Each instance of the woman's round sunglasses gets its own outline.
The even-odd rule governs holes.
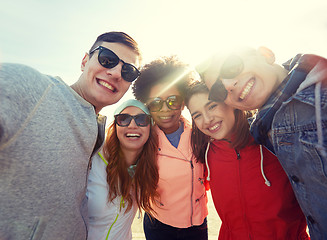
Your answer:
[[[163,106],[164,101],[165,102],[168,108],[172,110],[180,110],[182,106],[183,100],[184,99],[180,96],[176,95],[171,95],[173,96],[169,96],[166,100],[164,100],[158,97],[153,99],[152,101],[147,104],[146,104],[150,112],[157,112],[161,110]]]
[[[217,79],[215,83],[212,86],[209,92],[209,96],[208,99],[217,102],[223,102],[227,97],[228,93],[221,80],[219,79],[231,79],[237,76],[243,71],[244,65],[243,61],[242,60],[239,56],[235,55],[230,55],[224,62],[221,68],[220,74]]]
[[[129,126],[133,118],[137,126],[141,127],[145,127],[149,125],[151,119],[150,115],[144,114],[139,114],[132,116],[134,115],[126,114],[118,114],[114,116],[116,124],[121,127],[125,127]]]
[[[121,75],[124,80],[128,82],[133,82],[140,74],[139,70],[134,66],[132,64],[126,63],[117,56],[114,52],[109,49],[102,46],[98,46],[90,52],[90,54],[94,53],[97,50],[99,50],[98,56],[98,60],[100,64],[104,67],[109,69],[113,68],[118,65],[120,61],[123,63],[122,69],[121,71]]]

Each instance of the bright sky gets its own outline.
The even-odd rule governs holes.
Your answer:
[[[319,0],[302,1],[296,0],[195,0],[94,0],[90,1],[78,0],[0,0],[0,62],[15,62],[29,65],[46,74],[60,76],[66,83],[71,84],[77,80],[81,72],[80,65],[82,58],[91,46],[99,34],[113,30],[126,32],[134,38],[140,45],[145,62],[150,61],[156,57],[163,55],[176,54],[189,63],[194,64],[216,50],[229,48],[235,44],[249,45],[255,47],[265,45],[275,52],[279,64],[299,53],[313,53],[327,57],[327,0]],[[115,106],[107,107],[100,113],[107,115],[112,121],[112,112]],[[133,97],[129,90],[123,100]]]

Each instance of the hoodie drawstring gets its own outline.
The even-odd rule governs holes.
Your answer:
[[[297,93],[301,92],[304,89],[310,86],[315,84],[315,93],[314,91],[315,99],[315,110],[317,129],[317,133],[318,141],[317,148],[323,157],[327,157],[327,153],[326,150],[323,145],[323,132],[322,128],[321,109],[321,82],[325,80],[326,79],[326,75],[327,69],[326,71],[327,61],[325,60],[321,61],[311,61],[311,63],[316,63],[311,70],[313,70],[308,73],[307,77],[303,83],[302,82],[296,92]]]
[[[261,173],[265,181],[265,183],[269,188],[271,185],[270,181],[266,178],[263,167],[263,154],[262,145],[259,145],[260,147],[261,164]]]
[[[263,156],[262,145],[259,145],[260,147],[261,167],[261,173],[265,181],[265,183],[269,188],[271,185],[270,181],[266,178],[263,167]],[[210,145],[210,140],[207,145],[206,151],[205,154],[205,159],[206,167],[208,172],[207,181],[210,181],[210,171],[208,163],[207,156]]]
[[[207,145],[207,147],[205,153],[205,161],[208,173],[207,180],[208,181],[210,181],[210,171],[208,163],[207,156],[210,144],[210,140]]]

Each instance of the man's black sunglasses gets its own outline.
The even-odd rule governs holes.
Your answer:
[[[215,82],[210,89],[208,99],[212,101],[219,102],[223,102],[227,98],[228,92],[224,86],[221,80],[222,79],[231,79],[237,76],[243,71],[244,65],[243,61],[242,60],[239,56],[235,55],[230,55],[225,61],[222,66],[221,69],[220,74]]]
[[[149,125],[151,119],[150,115],[144,114],[138,114],[133,116],[129,114],[118,114],[114,116],[115,120],[115,122],[118,126],[125,127],[129,126],[133,118],[137,126],[141,127],[145,127]]]
[[[139,70],[134,66],[132,64],[126,63],[117,56],[114,52],[109,49],[102,46],[98,46],[90,52],[90,54],[94,53],[97,50],[99,50],[98,56],[98,60],[100,64],[104,67],[109,69],[113,68],[118,65],[120,61],[123,63],[122,69],[121,71],[121,75],[124,80],[128,82],[133,82],[140,74]]]

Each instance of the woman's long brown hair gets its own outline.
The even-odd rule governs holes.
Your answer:
[[[245,147],[249,142],[250,133],[249,130],[249,124],[247,119],[253,115],[254,111],[243,111],[235,108],[234,113],[235,119],[235,123],[232,129],[232,137],[230,147],[236,149],[241,149]],[[201,132],[196,125],[192,118],[192,127],[191,144],[193,153],[198,160],[203,163],[205,162],[205,153],[207,146],[208,142],[210,141],[210,137]],[[203,93],[209,93],[209,90],[203,82],[197,81],[199,82],[193,82],[190,84],[186,93],[185,103],[188,108],[189,101],[192,96],[196,94]]]
[[[155,200],[159,198],[159,193],[157,191],[157,185],[159,180],[159,176],[157,164],[158,138],[151,126],[149,138],[143,147],[143,149],[138,157],[138,161],[134,176],[132,179],[127,170],[128,166],[127,165],[120,147],[120,143],[117,134],[115,121],[109,127],[107,131],[107,136],[104,143],[103,149],[104,157],[108,162],[106,170],[107,174],[107,182],[109,186],[109,201],[111,201],[118,196],[122,196],[124,200],[128,205],[126,211],[130,210],[134,201],[136,201],[139,210],[143,209],[143,210],[153,216],[155,212],[151,206],[151,204],[156,204]]]

